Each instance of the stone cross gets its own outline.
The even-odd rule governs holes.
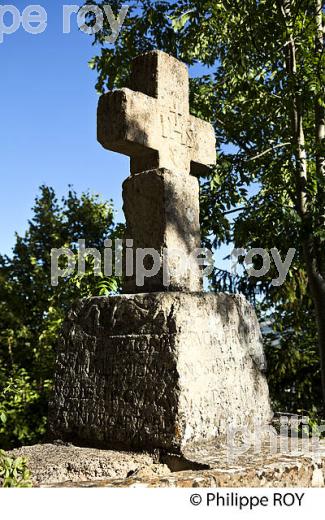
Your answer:
[[[187,67],[176,59],[160,51],[153,51],[137,57],[133,62],[130,83],[131,89],[125,88],[105,94],[99,99],[98,114],[98,140],[107,149],[128,155],[131,159],[131,175],[123,184],[124,211],[126,219],[126,238],[133,240],[134,255],[141,249],[147,248],[156,251],[163,267],[155,274],[151,268],[153,257],[147,256],[143,261],[146,271],[151,271],[144,284],[139,286],[134,273],[126,275],[123,289],[125,293],[167,291],[198,291],[202,289],[202,279],[199,263],[190,255],[200,247],[199,196],[199,185],[196,176],[207,172],[209,165],[216,164],[215,137],[212,125],[191,115],[189,111],[189,80]],[[165,273],[175,273],[181,259],[189,258],[188,267],[183,273],[171,274],[167,286]]]
[[[64,323],[60,337],[54,389],[49,409],[49,433],[52,438],[106,449],[155,451],[188,458],[189,448],[211,441],[214,445],[226,438],[230,428],[251,433],[253,439],[269,424],[272,416],[266,379],[261,372],[264,366],[263,348],[258,322],[253,309],[242,296],[201,292],[200,264],[193,254],[200,245],[199,200],[199,182],[195,176],[215,162],[213,126],[189,115],[188,74],[185,66],[166,54],[155,51],[135,59],[131,76],[131,90],[124,89],[106,94],[99,100],[98,121],[98,138],[106,148],[131,156],[131,174],[123,183],[124,210],[126,218],[125,258],[142,255],[142,265],[149,276],[139,285],[126,260],[124,294],[105,297],[86,298],[76,303]],[[187,269],[177,273],[177,255],[188,260]],[[164,284],[165,271],[169,273],[169,285]]]
[[[98,110],[98,139],[104,148],[130,156],[132,174],[156,168],[165,168],[176,173],[190,173],[198,176],[206,173],[209,165],[215,164],[215,134],[211,124],[189,114],[189,80],[187,66],[162,51],[153,51],[140,56],[133,60],[130,82],[130,87],[115,91],[101,97]]]

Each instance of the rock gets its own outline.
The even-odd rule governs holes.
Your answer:
[[[57,444],[40,444],[32,446],[27,446],[13,450],[9,454],[14,457],[22,456],[27,458],[29,468],[32,474],[32,481],[34,485],[47,485],[66,482],[97,481],[104,479],[125,479],[131,475],[139,474],[156,475],[165,475],[168,468],[161,464],[155,464],[155,456],[144,453],[121,452],[78,447],[68,444],[61,443]]]

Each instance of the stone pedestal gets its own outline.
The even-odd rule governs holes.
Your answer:
[[[54,393],[50,407],[49,427],[51,436],[85,445],[124,449],[147,450],[159,449],[179,454],[188,443],[212,439],[225,434],[231,425],[253,428],[256,421],[266,424],[271,416],[267,384],[263,372],[265,364],[259,327],[253,310],[244,298],[237,295],[194,293],[152,293],[87,299],[80,302],[71,310],[62,330],[57,360]]]

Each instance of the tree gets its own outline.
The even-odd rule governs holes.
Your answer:
[[[87,246],[103,251],[105,238],[113,239],[121,235],[122,227],[114,224],[112,202],[101,202],[98,196],[85,193],[79,198],[71,188],[59,204],[52,189],[42,185],[33,210],[33,217],[29,224],[26,234],[22,237],[17,235],[12,257],[0,256],[0,438],[0,446],[4,448],[12,447],[18,444],[36,442],[42,437],[46,430],[47,404],[53,375],[57,334],[65,314],[74,299],[116,291],[118,287],[115,278],[96,278],[93,273],[90,257],[87,263],[87,269],[84,275],[75,274],[61,279],[57,288],[51,285],[51,248],[68,247],[77,254],[77,240],[83,238]]]
[[[281,327],[294,328],[294,341],[300,341],[301,312],[297,312],[301,305],[307,318],[304,325],[309,340],[303,348],[314,352],[315,340],[307,327],[314,322],[317,329],[323,403],[325,399],[325,254],[324,250],[325,152],[324,82],[325,78],[324,31],[324,8],[322,0],[183,0],[173,2],[129,1],[130,8],[119,38],[114,46],[107,45],[104,38],[111,32],[107,23],[95,36],[94,43],[101,45],[101,52],[89,63],[98,73],[97,91],[125,86],[131,60],[138,54],[157,47],[192,65],[199,62],[209,68],[204,75],[191,80],[191,106],[193,114],[213,121],[216,130],[218,163],[210,177],[202,181],[201,200],[203,241],[216,248],[220,243],[234,241],[237,247],[277,247],[283,259],[290,247],[296,248],[296,255],[288,278],[283,287],[272,287],[273,272],[255,281],[244,276],[241,285],[260,292],[263,301],[262,310],[281,318]],[[238,205],[244,209],[231,222],[224,214]],[[120,10],[122,2],[111,2],[114,13]],[[254,262],[257,267],[261,259],[255,256]],[[286,310],[287,302],[291,302],[291,310]],[[252,185],[257,193],[252,196]]]

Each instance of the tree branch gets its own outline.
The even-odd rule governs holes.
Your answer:
[[[287,143],[281,143],[273,146],[256,155],[255,156],[248,159],[247,162],[249,162],[255,160],[276,149],[285,147],[291,144],[290,142],[285,142]]]

